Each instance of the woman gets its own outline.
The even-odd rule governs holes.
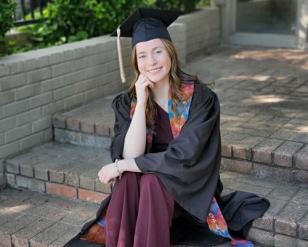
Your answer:
[[[267,200],[246,192],[235,192],[221,199],[222,185],[219,178],[220,156],[219,103],[216,94],[195,78],[184,73],[179,68],[176,52],[166,27],[178,16],[171,12],[143,9],[139,9],[121,25],[121,31],[132,37],[133,48],[132,60],[136,76],[128,92],[122,93],[115,98],[112,105],[115,112],[115,133],[111,147],[111,156],[114,163],[105,165],[98,173],[100,181],[106,184],[116,181],[111,194],[102,204],[95,220],[86,224],[80,234],[67,244],[67,246],[105,246],[133,247],[168,246],[172,244],[187,244],[203,246],[216,245],[229,239],[236,246],[254,246],[248,241],[238,241],[232,236],[243,237],[253,220],[263,214],[269,205]]]

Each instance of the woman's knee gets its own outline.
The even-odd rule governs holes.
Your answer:
[[[131,184],[138,184],[140,177],[141,176],[134,172],[124,172],[121,177],[121,178],[117,180],[117,184],[126,184],[124,185]]]
[[[159,179],[156,175],[152,174],[145,174],[141,176],[140,181],[140,186],[141,188],[148,187],[153,187],[158,185],[159,186],[161,185]]]

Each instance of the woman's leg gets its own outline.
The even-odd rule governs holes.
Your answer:
[[[157,176],[152,174],[144,174],[140,179],[140,193],[138,214],[137,218],[136,227],[134,238],[134,247],[170,247],[170,229],[172,221],[173,212],[174,208],[174,201],[173,197],[169,194]]]
[[[135,228],[138,211],[139,193],[139,182],[141,174],[132,172],[124,172],[121,179],[117,181],[113,190],[111,200],[108,206],[106,216],[106,247],[129,247],[133,246]]]

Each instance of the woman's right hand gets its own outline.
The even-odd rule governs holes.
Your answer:
[[[140,74],[137,81],[136,81],[135,85],[137,101],[137,104],[141,104],[145,106],[146,106],[147,101],[149,96],[149,87],[152,88],[154,87],[154,83],[149,80],[148,79],[148,78],[141,74]]]

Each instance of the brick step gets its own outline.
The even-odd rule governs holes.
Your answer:
[[[63,196],[70,198],[84,200],[99,202],[110,193],[110,187],[99,182],[97,174],[103,165],[111,162],[109,151],[104,148],[83,147],[69,144],[53,143],[48,143],[34,148],[27,152],[5,161],[7,183],[12,187],[18,187],[27,188],[35,191]]]
[[[90,219],[93,218],[98,207],[97,203],[84,202],[79,200],[60,197],[21,189],[15,190],[10,188],[0,192],[0,246],[29,246],[33,247],[42,246],[61,246],[79,231],[81,226]],[[246,175],[226,171],[221,173],[221,177],[225,187],[224,194],[237,190],[243,190],[256,193],[269,199],[271,203],[271,207],[261,219],[255,220],[247,238],[258,243],[258,247],[265,246],[274,246],[278,247],[285,246],[294,246],[301,247],[308,246],[308,186],[265,181]],[[72,197],[64,192],[63,196]],[[220,247],[226,247],[231,245],[227,244]],[[69,187],[76,189],[76,187],[66,185]]]
[[[113,111],[111,107],[112,101],[115,95],[111,95],[97,100],[89,104],[80,107],[68,112],[60,114],[56,114],[53,118],[52,122],[53,122],[55,138],[56,141],[62,143],[68,143],[85,146],[102,147],[110,143],[110,139],[113,135],[114,115]]]
[[[55,143],[50,143],[34,148],[26,153],[17,156],[6,161],[6,176],[9,185],[16,188],[26,188],[32,190],[56,195],[69,198],[90,201],[98,203],[110,193],[110,187],[100,183],[97,177],[97,173],[102,165],[110,162],[109,153],[106,149],[102,148],[84,147],[76,145]],[[289,184],[281,180],[280,183],[270,180],[259,179],[252,176],[226,171],[222,171],[221,176],[225,188],[224,193],[240,190],[251,192],[264,196],[271,201],[271,207],[265,215],[254,223],[254,227],[250,234],[250,238],[265,245],[274,246],[275,242],[284,242],[291,243],[296,242],[308,244],[308,189],[307,184]]]
[[[224,169],[253,175],[257,177],[275,179],[279,180],[282,176],[288,182],[308,183],[308,142],[300,141],[295,141],[291,138],[295,133],[299,139],[300,135],[296,128],[303,128],[304,122],[293,122],[284,120],[284,125],[277,125],[276,120],[268,121],[267,119],[263,121],[259,120],[258,125],[253,120],[248,120],[244,112],[236,116],[230,116],[222,112],[221,119],[222,145],[223,165]],[[114,114],[110,106],[114,95],[94,101],[89,104],[65,113],[56,115],[53,119],[53,124],[55,128],[55,140],[61,143],[68,143],[86,146],[103,147],[110,144],[110,139],[113,135]],[[277,137],[273,134],[265,135],[266,131],[262,127],[267,120],[268,122],[268,133],[275,133],[273,129],[269,130],[271,128],[276,128],[280,127],[289,133],[290,138],[286,138]],[[302,132],[304,137],[306,132]],[[255,129],[251,128],[256,125]]]
[[[84,223],[94,218],[99,205],[93,203],[77,201],[44,194],[27,190],[21,190],[7,189],[0,192],[0,246],[7,247],[36,247],[40,246],[61,247],[78,233]],[[217,247],[227,247],[231,245],[227,243]],[[176,247],[190,247],[186,245],[177,245]],[[256,245],[256,247],[262,247],[262,245]]]

